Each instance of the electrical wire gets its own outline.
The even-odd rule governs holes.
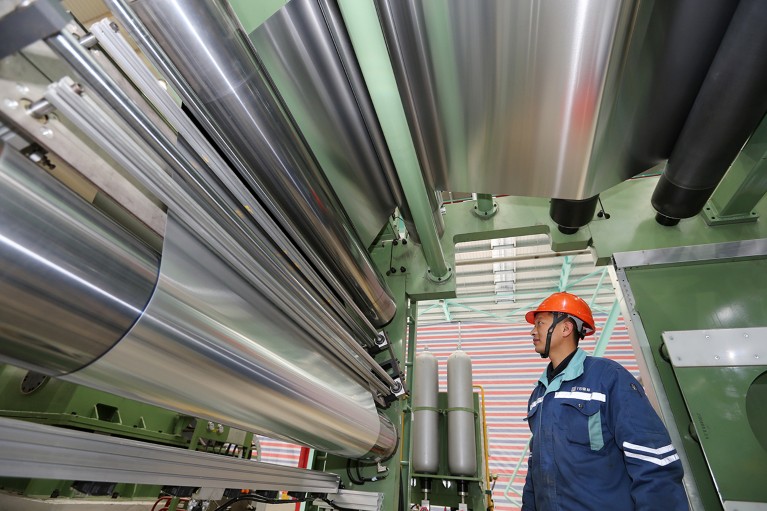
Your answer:
[[[224,511],[233,504],[243,501],[249,501],[270,504],[293,504],[312,501],[316,497],[308,497],[301,499],[276,499],[268,498],[258,494],[245,494],[233,498],[223,504],[214,510],[212,511]]]
[[[340,506],[333,501],[327,498],[321,498],[318,500],[321,500],[329,505],[334,509],[338,511],[357,511],[357,510],[350,508]]]

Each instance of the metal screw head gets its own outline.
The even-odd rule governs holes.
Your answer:
[[[207,430],[211,432],[215,430],[215,426],[214,422],[210,421],[208,421],[207,426]]]
[[[744,338],[749,338],[749,334],[745,333],[744,336]]]
[[[52,138],[54,134],[53,130],[45,126],[41,128],[41,133],[44,137],[48,138]]]
[[[713,358],[715,358],[715,360],[719,360],[721,358],[717,355]]]
[[[220,435],[221,434],[224,432],[224,426],[222,424],[218,424],[217,427],[217,431]]]

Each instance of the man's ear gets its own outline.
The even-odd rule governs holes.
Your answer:
[[[563,327],[563,336],[568,337],[566,336],[574,335],[575,331],[575,328],[572,322],[573,321],[565,320],[561,322],[561,323]]]

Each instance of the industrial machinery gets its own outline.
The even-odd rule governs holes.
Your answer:
[[[674,1],[602,0],[557,1],[245,0],[1,0],[0,5],[0,362],[0,484],[3,509],[46,509],[52,496],[64,508],[89,495],[108,507],[147,497],[193,498],[201,509],[224,509],[227,497],[258,503],[304,503],[313,508],[406,510],[415,505],[491,509],[480,398],[472,391],[470,359],[459,350],[448,361],[448,393],[436,390],[436,359],[416,348],[414,302],[454,295],[456,242],[546,233],[555,251],[590,250],[595,264],[611,268],[647,386],[681,456],[691,508],[706,511],[762,509],[767,501],[766,395],[767,319],[765,315],[767,99],[767,3],[758,0]],[[254,432],[312,448],[306,468],[273,466],[250,459]]]

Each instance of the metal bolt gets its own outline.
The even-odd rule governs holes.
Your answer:
[[[705,338],[708,339],[710,338],[710,335],[705,335]]]
[[[719,360],[721,358],[717,355],[713,358],[715,358],[715,360]]]
[[[214,422],[210,421],[208,421],[207,426],[207,430],[211,432],[215,430],[215,426]]]
[[[109,26],[113,31],[117,32],[119,31],[119,27],[116,22],[111,22]]]
[[[760,357],[757,353],[754,357],[755,359],[759,359]]]
[[[744,338],[749,338],[749,334],[745,333],[747,334],[744,334]]]
[[[221,434],[224,432],[224,426],[222,424],[218,424],[217,427],[217,431],[220,435]]]

